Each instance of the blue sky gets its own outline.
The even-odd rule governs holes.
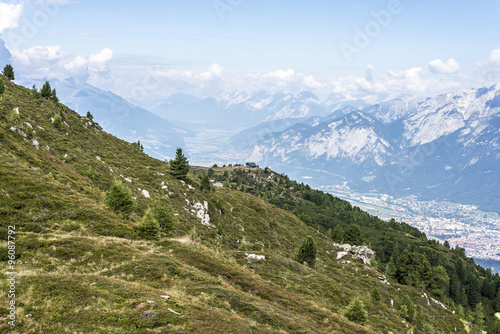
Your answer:
[[[80,1],[62,0],[12,1],[0,0],[0,35],[13,55],[15,64],[25,75],[54,77],[77,76],[83,80],[133,99],[129,91],[141,81],[146,71],[156,85],[148,85],[148,94],[154,99],[178,91],[208,96],[227,89],[256,90],[260,89],[293,91],[307,89],[326,96],[330,92],[358,95],[389,93],[431,94],[437,91],[484,85],[500,80],[500,39],[500,1],[412,1],[408,0],[332,1],[195,0],[191,1]],[[30,23],[36,25],[36,33],[25,34]]]

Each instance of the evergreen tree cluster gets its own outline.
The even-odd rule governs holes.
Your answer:
[[[37,85],[33,85],[32,90],[32,95],[36,97],[40,97],[54,101],[55,103],[59,103],[59,99],[57,95],[56,89],[52,89],[49,82],[47,80],[45,83],[39,91],[36,86]]]

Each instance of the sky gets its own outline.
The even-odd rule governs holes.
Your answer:
[[[390,0],[301,1],[267,0],[116,1],[73,0],[0,0],[0,40],[0,62],[12,62],[20,78],[25,80],[38,78],[61,79],[71,77],[113,92],[143,106],[178,92],[213,97],[221,92],[265,90],[275,92],[309,90],[324,98],[334,93],[355,97],[409,94],[431,96],[443,92],[469,87],[482,87],[500,81],[500,0],[466,1]],[[3,51],[2,46],[10,51],[10,60]]]

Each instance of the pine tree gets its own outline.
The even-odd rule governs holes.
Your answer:
[[[13,81],[11,80],[15,80],[14,71],[12,65],[9,64],[5,66],[3,70],[3,75],[6,76],[8,80]]]
[[[376,286],[372,291],[371,295],[373,300],[376,301],[380,301],[381,299],[381,295],[380,291]]]
[[[166,233],[169,234],[173,229],[178,222],[173,209],[168,203],[166,197],[162,197],[156,200],[155,200],[152,212],[161,229]]]
[[[2,78],[0,78],[0,96],[2,96],[5,90],[5,87],[4,82]]]
[[[91,121],[93,121],[93,116],[89,110],[86,115],[87,118]]]
[[[416,311],[414,306],[409,296],[405,295],[403,299],[403,301],[399,308],[400,315],[411,323],[414,320],[416,315]]]
[[[351,224],[344,234],[344,242],[353,245],[360,245],[362,244],[364,240],[362,236],[361,230],[359,226],[355,224]]]
[[[495,312],[500,312],[500,287],[497,292],[496,296],[493,302],[493,307]],[[499,320],[500,322],[500,319]]]
[[[476,276],[471,273],[470,272],[467,276],[468,289],[467,290],[467,296],[469,303],[471,307],[475,308],[477,304],[481,301],[481,296],[479,282]]]
[[[50,100],[51,98],[55,103],[59,103],[59,98],[57,96],[56,89],[53,89],[51,92],[50,96]]]
[[[474,318],[473,323],[475,328],[475,332],[480,333],[484,330],[484,313],[482,304],[481,302],[477,304],[473,313]]]
[[[344,314],[345,317],[351,321],[355,322],[362,325],[366,324],[368,317],[367,312],[364,308],[364,303],[358,298],[354,298],[356,299],[352,300]]]
[[[44,85],[43,85],[41,90],[40,91],[41,96],[48,99],[49,98],[50,98],[52,94],[52,90],[49,82],[47,80]]]
[[[105,202],[113,211],[126,214],[130,214],[133,210],[135,204],[129,189],[124,186],[120,181],[115,181],[111,187],[106,193],[106,197]]]
[[[339,225],[337,225],[334,229],[332,233],[332,237],[331,237],[333,241],[339,244],[342,244],[344,239],[343,238],[344,232],[341,226]]]
[[[160,226],[150,209],[148,209],[145,214],[141,222],[137,227],[139,235],[144,239],[149,240],[157,239],[159,235],[160,230]]]
[[[314,268],[316,260],[317,249],[316,246],[315,242],[312,236],[308,236],[308,237],[304,239],[301,246],[300,247],[296,256],[296,261],[300,263],[304,263],[305,262],[309,267]]]
[[[59,130],[61,131],[63,128],[63,123],[62,119],[60,115],[56,115],[54,118],[53,123],[54,127]]]
[[[209,191],[211,189],[211,185],[209,177],[206,173],[203,177],[202,177],[200,186],[201,190],[204,190]]]
[[[39,93],[38,89],[37,89],[35,84],[33,84],[32,89],[31,89],[33,97],[38,98],[40,97],[40,93]]]
[[[177,148],[176,155],[175,159],[171,160],[170,163],[170,173],[175,177],[179,179],[182,179],[186,177],[189,171],[189,164],[188,160],[184,155],[181,148]]]

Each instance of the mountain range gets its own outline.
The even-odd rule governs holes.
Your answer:
[[[433,98],[405,98],[393,100],[367,107],[362,110],[337,111],[329,116],[295,124],[286,129],[267,134],[254,147],[250,159],[259,163],[289,173],[294,177],[311,177],[308,182],[315,185],[320,185],[347,182],[354,189],[362,191],[377,191],[399,196],[413,194],[425,199],[446,199],[458,202],[478,205],[484,209],[499,212],[500,200],[496,194],[499,183],[500,83],[487,88],[467,89],[440,95]]]

